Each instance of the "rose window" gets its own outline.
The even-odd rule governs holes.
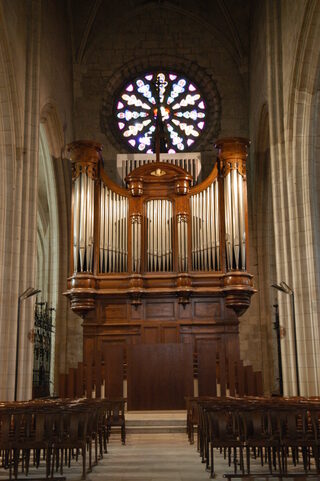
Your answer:
[[[131,81],[123,88],[115,104],[117,124],[120,134],[132,151],[144,153],[155,153],[155,136],[157,119],[159,107],[163,133],[167,152],[174,153],[193,150],[198,139],[205,128],[206,122],[206,104],[197,85],[184,76],[171,72],[160,72],[146,73]]]

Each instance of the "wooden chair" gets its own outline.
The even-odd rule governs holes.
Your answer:
[[[109,404],[107,410],[106,428],[107,436],[108,441],[111,434],[112,427],[119,427],[121,432],[121,438],[122,444],[125,444],[126,440],[125,413],[124,415],[125,408],[125,404],[126,400],[122,398],[122,399],[113,400],[109,400]]]

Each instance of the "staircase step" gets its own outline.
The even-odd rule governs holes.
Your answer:
[[[130,425],[130,426],[126,425],[126,429],[127,433],[133,434],[137,434],[142,433],[140,434],[149,433],[159,434],[162,433],[185,433],[186,431],[186,426],[180,425],[138,425],[134,426]]]
[[[135,419],[127,419],[126,422],[126,426],[129,427],[153,426],[173,426],[186,427],[186,420],[184,419],[147,419],[143,420]]]

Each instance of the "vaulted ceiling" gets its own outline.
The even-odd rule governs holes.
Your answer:
[[[94,0],[89,2],[85,0],[69,0],[70,26],[73,43],[73,59],[76,64],[81,63],[89,44],[94,36],[98,20],[103,20],[113,28],[118,25],[117,34],[121,39],[121,27],[123,23],[129,24],[134,17],[146,10],[154,10],[154,23],[150,25],[150,31],[156,27],[161,28],[161,24],[157,26],[157,12],[164,11],[169,15],[171,11],[190,18],[195,22],[200,22],[204,29],[208,29],[223,41],[242,72],[247,70],[250,18],[250,2],[246,0],[145,0],[124,0],[120,2],[116,0]]]

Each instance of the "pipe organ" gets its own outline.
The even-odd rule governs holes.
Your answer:
[[[140,343],[191,343],[196,359],[198,342],[208,340],[221,343],[221,352],[226,352],[223,346],[238,342],[239,317],[248,307],[254,290],[251,276],[248,270],[248,238],[246,188],[246,163],[249,141],[241,138],[230,138],[217,141],[218,157],[209,176],[197,185],[186,167],[167,162],[151,162],[140,165],[126,175],[124,188],[110,180],[103,169],[102,145],[89,141],[77,141],[67,146],[73,173],[71,271],[67,293],[73,310],[84,318],[83,328],[85,345],[90,340],[94,350],[105,350],[110,343],[125,346]]]
[[[101,181],[100,198],[100,238],[99,261],[100,273],[104,273],[127,272],[127,260],[128,252],[127,243],[128,237],[127,233],[128,229],[128,198],[114,192]]]
[[[220,238],[219,215],[219,184],[217,178],[205,189],[190,196],[191,208],[192,230],[192,270],[215,271],[220,271]]]
[[[173,236],[172,229],[172,202],[165,199],[155,199],[146,202],[147,243],[147,270],[150,272],[160,272],[171,271],[173,268],[172,258],[173,254],[172,249],[172,240]]]
[[[192,153],[185,152],[187,153],[171,154],[160,154],[159,161],[172,164],[182,168],[192,176],[192,186],[198,183],[201,173],[201,156],[200,152]],[[156,161],[156,154],[117,154],[117,166],[118,174],[122,181],[122,186],[126,187],[126,177],[134,170],[139,167],[148,163]]]

